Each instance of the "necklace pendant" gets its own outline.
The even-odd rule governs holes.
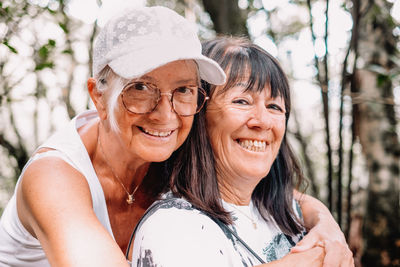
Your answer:
[[[135,199],[133,195],[134,194],[128,194],[128,199],[127,197],[126,201],[130,206],[135,200]]]
[[[257,225],[254,221],[253,224],[254,229],[257,229]]]

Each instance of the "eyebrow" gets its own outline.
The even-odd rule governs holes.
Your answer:
[[[196,80],[194,79],[180,79],[182,80],[178,80],[176,83],[182,84],[186,84],[191,83],[197,84]]]
[[[233,85],[234,87],[237,86],[246,87],[249,85],[247,84],[242,82],[238,82]]]
[[[142,76],[137,79],[142,80],[143,79],[144,80],[148,80],[152,82],[155,82],[156,81],[153,77],[145,75]]]

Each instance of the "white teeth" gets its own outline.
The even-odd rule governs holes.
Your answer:
[[[165,132],[161,132],[157,131],[149,130],[142,128],[144,132],[150,135],[160,137],[164,137],[168,136],[173,132],[171,131]]]
[[[266,148],[266,143],[265,141],[255,140],[238,140],[239,145],[248,150],[253,151],[260,152],[264,152]]]

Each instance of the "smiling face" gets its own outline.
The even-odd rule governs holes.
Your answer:
[[[141,159],[146,162],[156,162],[165,160],[184,142],[190,131],[193,121],[193,116],[183,117],[176,114],[172,108],[169,95],[164,93],[170,92],[177,88],[187,86],[196,87],[198,83],[197,67],[194,61],[175,61],[160,67],[144,75],[137,80],[154,84],[160,91],[163,94],[156,108],[151,113],[139,115],[128,112],[124,106],[121,97],[119,97],[117,107],[115,112],[115,116],[120,132],[115,134],[121,147],[126,147],[132,158]]]
[[[256,91],[246,90],[247,82],[243,83],[239,82],[235,84],[230,88],[221,92],[222,87],[216,88],[208,105],[206,113],[207,127],[208,132],[215,157],[217,163],[218,179],[234,179],[238,177],[253,181],[257,183],[267,175],[278,153],[285,131],[286,118],[285,115],[285,104],[283,99],[279,96],[272,98],[269,87],[265,87],[261,92]]]

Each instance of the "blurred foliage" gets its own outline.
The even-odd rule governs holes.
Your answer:
[[[89,67],[88,62],[77,58],[74,50],[78,49],[78,45],[83,43],[88,51],[90,44],[90,35],[93,25],[85,25],[67,14],[67,1],[58,0],[40,1],[15,1],[8,0],[0,2],[0,101],[0,115],[3,122],[0,126],[0,154],[4,159],[0,165],[0,185],[9,188],[3,184],[11,178],[15,182],[28,158],[35,148],[52,132],[61,124],[76,114],[76,109],[83,110],[88,106],[88,98],[84,85],[84,81],[88,76],[76,78],[76,71],[88,73]],[[76,90],[86,100],[78,105],[71,100],[71,96]],[[79,54],[85,54],[80,45]],[[0,206],[5,205],[0,197]]]

